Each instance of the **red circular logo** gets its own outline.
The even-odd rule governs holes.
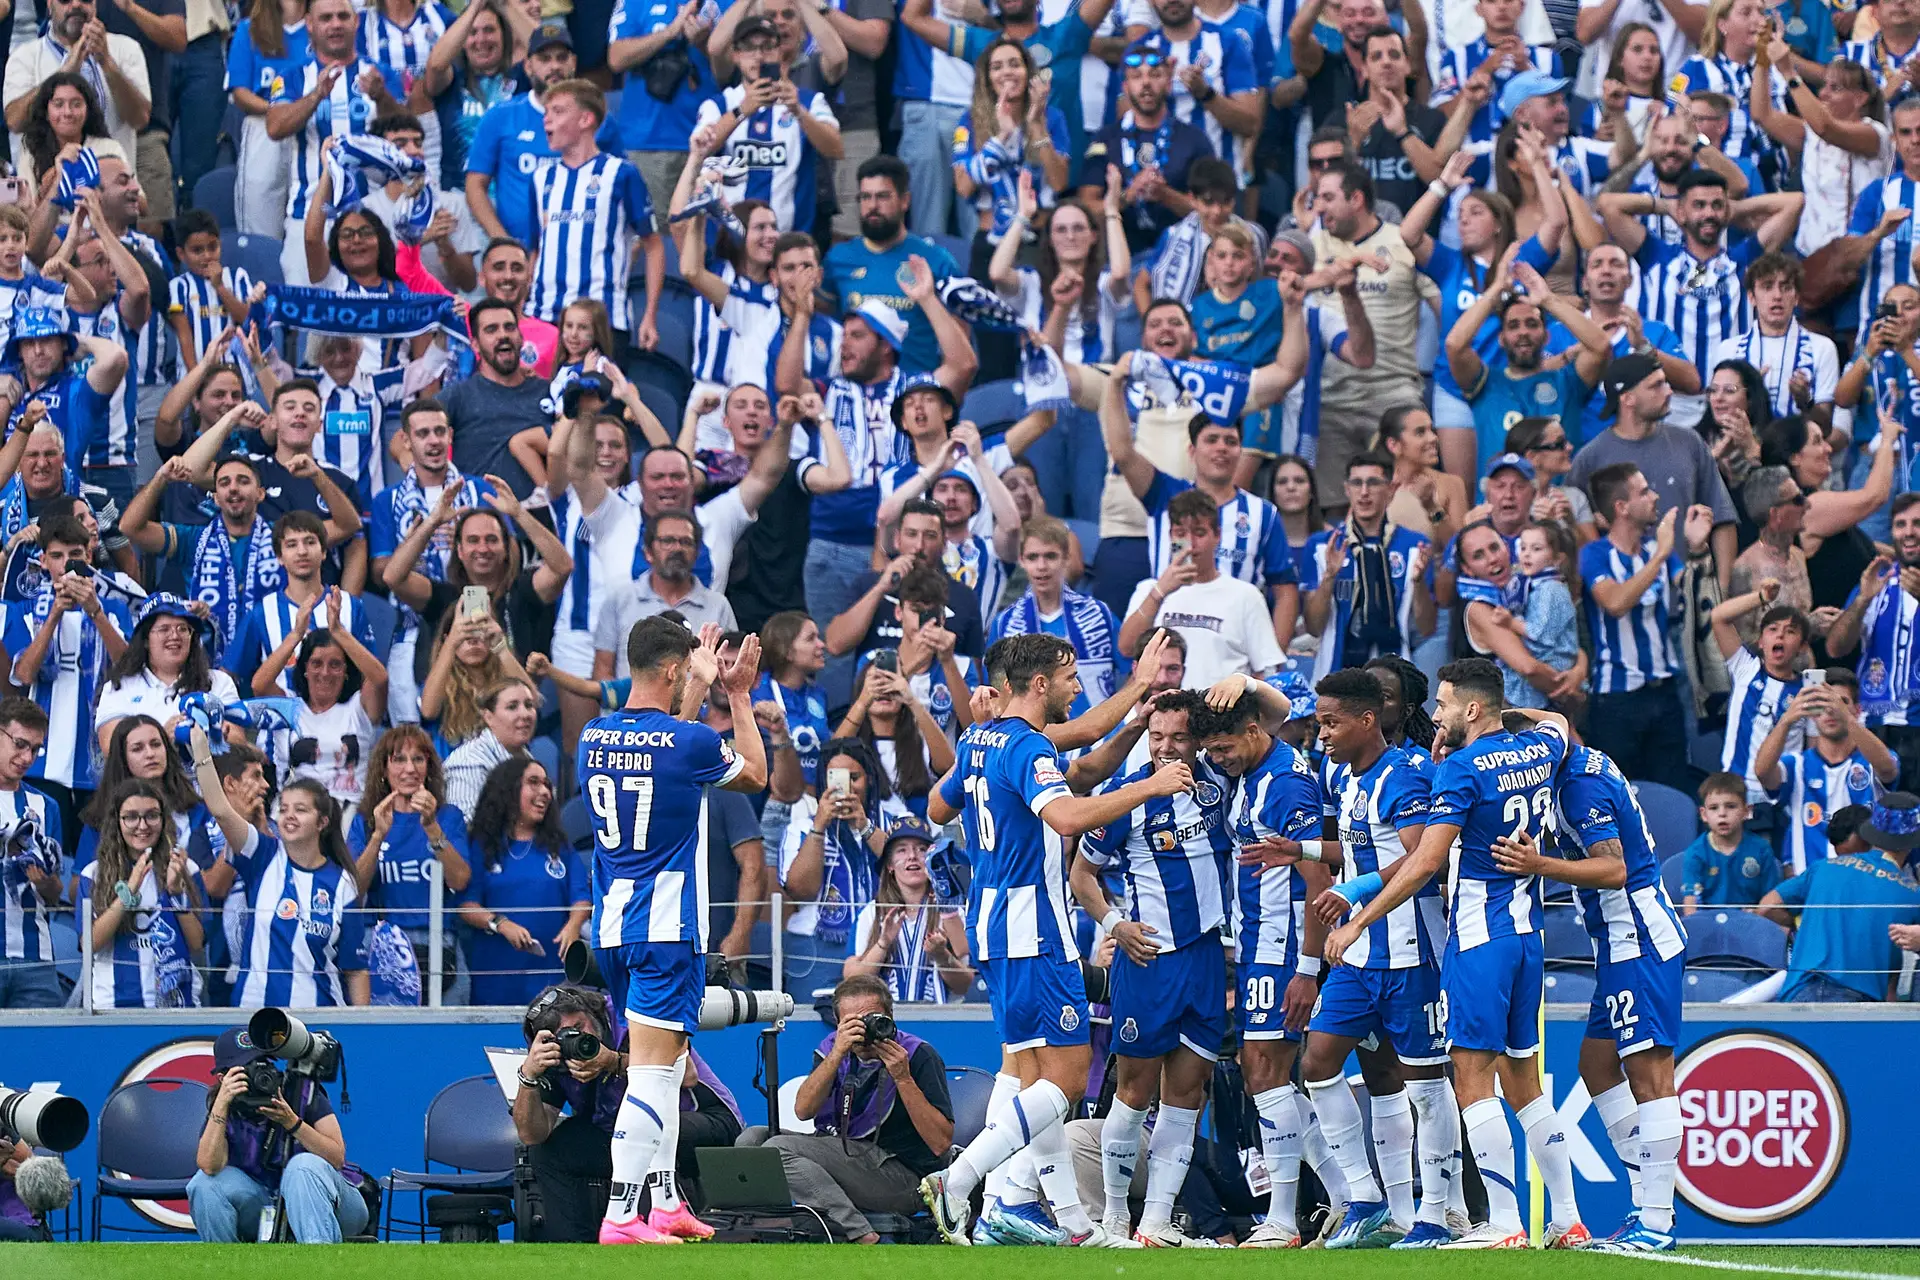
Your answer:
[[[218,1077],[213,1068],[213,1039],[201,1036],[178,1039],[149,1050],[125,1070],[115,1084],[115,1088],[141,1080],[191,1080],[217,1087]],[[127,1202],[141,1215],[157,1225],[181,1231],[194,1231],[187,1200],[164,1201],[136,1200]],[[179,1086],[155,1085],[163,1089]]]
[[[1685,1133],[1678,1171],[1678,1188],[1689,1203],[1704,1214],[1729,1224],[1758,1225],[1787,1219],[1815,1202],[1830,1186],[1845,1156],[1849,1128],[1844,1097],[1832,1074],[1812,1052],[1796,1042],[1765,1032],[1746,1030],[1718,1035],[1695,1046],[1676,1064],[1675,1079]]]

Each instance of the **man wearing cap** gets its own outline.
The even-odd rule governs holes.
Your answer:
[[[698,122],[699,107],[720,92],[706,49],[711,26],[698,3],[678,3],[674,0],[623,0],[613,11],[607,59],[610,71],[630,74],[615,119],[631,161],[644,177],[655,210],[668,210],[677,181],[688,158],[687,143]],[[554,20],[537,32],[529,44],[529,61],[551,25],[563,36],[567,29]],[[675,51],[653,62],[672,43]]]
[[[21,394],[12,396],[8,426],[17,426],[30,404],[42,403],[48,420],[58,427],[65,443],[67,468],[79,476],[97,447],[104,448],[111,427],[110,410],[113,395],[126,375],[129,359],[126,348],[118,341],[92,336],[76,336],[70,332],[66,312],[56,308],[23,308],[16,312],[12,336],[7,347],[7,364],[18,368]],[[77,359],[83,351],[91,362],[79,369]]]
[[[489,109],[479,124],[468,150],[465,185],[470,213],[490,236],[510,238],[530,246],[537,231],[532,178],[541,161],[559,154],[549,143],[544,127],[544,95],[550,86],[575,77],[576,60],[570,33],[562,21],[548,21],[532,35],[523,65],[532,90]],[[602,148],[621,153],[622,125],[610,120],[602,123],[596,138]],[[643,102],[656,111],[659,105],[636,84],[635,109]]]
[[[1507,431],[1524,417],[1550,417],[1564,425],[1576,419],[1610,358],[1610,345],[1604,332],[1581,312],[1573,297],[1553,293],[1534,267],[1517,261],[1512,268],[1514,288],[1506,291],[1484,290],[1458,319],[1444,341],[1450,371],[1474,412],[1480,467],[1502,451]],[[1570,331],[1580,345],[1572,351],[1546,356],[1549,316]],[[1474,348],[1475,338],[1498,309],[1498,353],[1485,362]]]
[[[896,312],[906,325],[904,338],[897,344],[900,364],[909,371],[935,370],[946,351],[919,294],[904,283],[915,257],[927,264],[933,282],[943,282],[960,271],[945,248],[906,231],[905,220],[916,198],[925,197],[926,187],[910,188],[908,167],[897,157],[880,154],[859,167],[860,237],[835,244],[824,257],[822,290],[837,301],[843,320],[874,301]],[[952,184],[943,153],[939,184],[950,191]]]
[[[1520,0],[1478,0],[1475,9],[1487,26],[1481,37],[1442,50],[1439,74],[1428,101],[1435,108],[1455,98],[1470,79],[1478,78],[1488,89],[1490,99],[1473,113],[1469,136],[1473,142],[1491,142],[1509,115],[1504,90],[1521,72],[1531,69],[1553,83],[1553,88],[1544,92],[1561,93],[1572,82],[1562,74],[1559,59],[1552,44],[1528,45],[1517,29],[1524,7]]]
[[[1886,793],[1850,834],[1843,834],[1844,824],[1865,806],[1843,807],[1829,822],[1830,856],[1764,894],[1757,911],[1796,933],[1779,999],[1788,1002],[1876,1002],[1890,999],[1903,962],[1893,931],[1904,933],[1920,923],[1920,885],[1915,878],[1913,852],[1920,844],[1920,797],[1903,791]]]
[[[1125,192],[1124,230],[1132,253],[1143,253],[1152,248],[1165,230],[1195,210],[1187,189],[1188,172],[1194,160],[1215,154],[1203,130],[1176,117],[1168,105],[1174,77],[1171,56],[1163,39],[1156,33],[1141,38],[1128,47],[1123,57],[1123,97],[1118,111],[1089,141],[1077,175],[1081,200],[1088,209],[1102,207],[1108,165],[1119,167]]]
[[[1571,120],[1564,91],[1569,81],[1531,67],[1512,77],[1499,92],[1497,106],[1501,118],[1536,131],[1547,151],[1548,162],[1584,196],[1592,197],[1609,175],[1612,145],[1586,136],[1571,136]],[[1476,184],[1491,187],[1496,184],[1492,161],[1497,138],[1466,143],[1462,149],[1476,156],[1471,173]]]
[[[368,1224],[368,1206],[358,1187],[341,1173],[347,1156],[343,1133],[323,1086],[308,1075],[286,1077],[277,1093],[257,1105],[241,1101],[250,1092],[245,1066],[273,1056],[253,1042],[246,1028],[229,1028],[218,1036],[211,1056],[219,1081],[196,1149],[196,1172],[186,1186],[194,1227],[203,1242],[232,1243],[257,1240],[260,1215],[277,1193],[282,1197],[284,1219],[298,1243],[340,1243],[344,1237],[362,1235]]]
[[[1577,451],[1567,483],[1589,490],[1595,513],[1603,523],[1611,516],[1589,485],[1600,470],[1619,463],[1631,463],[1651,483],[1657,498],[1656,514],[1704,505],[1712,515],[1712,552],[1723,591],[1728,587],[1737,553],[1737,514],[1720,471],[1705,441],[1696,432],[1665,421],[1675,397],[1660,361],[1651,353],[1636,353],[1613,360],[1602,377],[1603,415],[1615,418],[1612,425]]]
[[[725,157],[740,176],[726,178],[720,185],[730,203],[749,198],[763,200],[773,209],[780,231],[814,231],[814,209],[819,185],[815,170],[819,159],[837,160],[844,154],[837,121],[823,93],[799,89],[786,74],[779,30],[766,17],[752,16],[738,24],[730,51],[740,68],[740,82],[700,104],[690,150]]]

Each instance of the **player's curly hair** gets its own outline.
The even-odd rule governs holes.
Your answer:
[[[1413,745],[1425,749],[1430,747],[1437,729],[1425,708],[1430,690],[1429,681],[1423,672],[1411,662],[1397,655],[1385,654],[1374,658],[1365,664],[1366,669],[1388,673],[1398,682],[1404,712],[1398,726],[1384,726],[1390,742]]]

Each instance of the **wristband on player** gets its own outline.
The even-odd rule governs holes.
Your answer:
[[[1111,933],[1115,926],[1123,920],[1122,912],[1117,908],[1111,908],[1101,922],[1101,928],[1103,932]]]
[[[1323,840],[1304,840],[1299,842],[1301,849],[1301,856],[1304,860],[1318,862],[1323,860]]]
[[[1298,958],[1296,964],[1297,975],[1311,978],[1316,977],[1322,972],[1323,962],[1320,957],[1303,955]]]
[[[1365,874],[1333,887],[1334,892],[1346,900],[1355,908],[1362,907],[1382,890],[1384,883],[1383,877],[1377,872]]]

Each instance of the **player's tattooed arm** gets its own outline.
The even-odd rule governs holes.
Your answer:
[[[1586,888],[1622,888],[1626,883],[1626,872],[1621,841],[1613,837],[1602,839],[1589,846],[1585,858],[1565,859],[1545,854],[1529,834],[1521,831],[1495,841],[1491,850],[1496,865],[1507,874],[1538,876]]]

